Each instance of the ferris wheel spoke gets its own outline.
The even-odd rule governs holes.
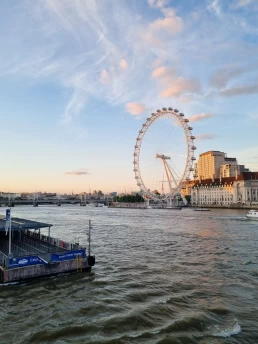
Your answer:
[[[171,171],[173,171],[173,172],[177,177],[179,181],[182,177],[182,173],[179,173],[181,172],[177,170],[176,166],[171,166],[173,165],[168,163],[168,167],[169,166]]]

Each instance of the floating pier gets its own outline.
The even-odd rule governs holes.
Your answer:
[[[0,217],[0,283],[6,283],[47,276],[60,274],[62,273],[88,271],[95,265],[95,256],[90,256],[90,239],[91,223],[89,220],[89,251],[87,255],[86,248],[81,246],[77,243],[70,243],[63,240],[51,237],[51,230],[52,224],[43,223],[19,218],[9,218],[5,217]],[[44,235],[39,232],[43,228],[48,228],[48,235]],[[11,225],[8,227],[9,222]]]

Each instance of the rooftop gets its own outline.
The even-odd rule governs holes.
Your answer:
[[[230,161],[235,162],[238,160],[236,158],[226,157],[225,156],[225,161]]]
[[[258,180],[258,172],[244,172],[242,173],[236,177],[222,177],[220,181],[220,178],[215,178],[214,180],[210,179],[206,179],[199,181],[200,180],[195,180],[194,186],[198,186],[203,185],[201,186],[212,185],[227,185],[235,183],[233,182],[244,181]]]
[[[225,157],[225,153],[224,152],[216,151],[206,151],[208,152],[201,153],[200,156],[201,157],[208,155],[212,156],[216,155],[223,156]]]
[[[11,222],[12,231],[25,230],[30,229],[34,229],[47,228],[52,226],[52,224],[50,224],[34,221],[24,219],[15,217],[12,217]],[[1,215],[0,216],[0,231],[5,231],[6,221],[6,220],[5,216]]]

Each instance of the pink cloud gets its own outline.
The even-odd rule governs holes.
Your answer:
[[[158,78],[167,79],[169,77],[174,77],[175,75],[175,71],[172,70],[172,69],[165,66],[159,66],[159,67],[153,70],[152,75],[153,78]]]
[[[126,111],[131,114],[136,116],[141,114],[145,112],[146,110],[146,108],[144,104],[139,103],[135,103],[131,102],[132,103],[127,103],[125,107],[126,107]]]
[[[200,87],[199,83],[195,80],[188,80],[182,77],[178,77],[177,71],[172,68],[160,65],[152,71],[152,78],[157,79],[164,90],[161,94],[161,96],[166,97],[178,97],[183,95],[184,92],[189,93],[199,91]],[[186,98],[186,95],[184,95],[185,98],[181,100],[187,102],[192,101],[191,97]]]
[[[200,87],[198,82],[193,80],[187,80],[182,77],[179,77],[179,78],[175,80],[172,82],[170,87],[169,87],[161,93],[161,96],[164,97],[177,97],[181,95],[182,93],[187,92],[195,92],[199,91]]]
[[[152,68],[156,69],[161,66],[162,66],[163,62],[162,59],[158,58],[154,60],[152,64]]]
[[[190,122],[194,122],[210,118],[214,116],[214,114],[205,113],[201,113],[201,114],[194,115],[189,117],[188,118]]]
[[[100,74],[100,79],[103,84],[108,83],[109,79],[110,79],[110,75],[109,72],[105,69],[103,69]]]
[[[128,64],[126,60],[125,59],[121,59],[119,65],[121,69],[127,69],[128,68]]]
[[[142,32],[142,36],[145,41],[150,45],[155,47],[164,46],[164,36],[171,36],[179,34],[183,29],[183,21],[181,17],[177,16],[175,10],[172,8],[164,8],[165,2],[157,0],[152,0],[149,2],[151,5],[151,7],[158,8],[161,12],[163,14],[163,18],[159,18],[150,23],[146,29]]]
[[[165,30],[171,35],[173,35],[177,34],[181,32],[183,28],[183,22],[181,18],[176,16],[172,16],[174,17],[166,17],[162,19],[158,19],[154,21],[154,22],[150,24],[150,28],[152,31],[156,31]]]

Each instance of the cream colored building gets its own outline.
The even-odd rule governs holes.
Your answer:
[[[210,151],[200,154],[198,162],[194,169],[194,178],[200,180],[211,179],[223,177],[231,177],[235,176],[237,170],[239,174],[245,171],[244,165],[238,165],[237,159],[233,158],[227,157],[226,153],[218,151]]]
[[[194,205],[223,205],[227,206],[228,205],[233,204],[234,200],[233,199],[233,183],[229,181],[230,182],[214,183],[210,183],[197,185],[191,189],[191,203]]]
[[[210,151],[200,154],[200,156],[197,164],[198,180],[203,180],[208,179],[219,178],[220,174],[220,166],[224,164],[226,155],[224,152],[216,151]]]
[[[210,179],[199,182],[196,181],[196,184],[192,187],[191,192],[191,201],[192,205],[223,205],[228,206],[232,204],[239,204],[239,203],[247,205],[258,204],[258,172],[245,172],[238,176],[216,179],[214,180]]]
[[[233,199],[234,199],[236,203],[241,203],[250,205],[253,204],[258,204],[258,177],[257,175],[257,180],[239,180],[235,182],[234,181],[233,194]]]

